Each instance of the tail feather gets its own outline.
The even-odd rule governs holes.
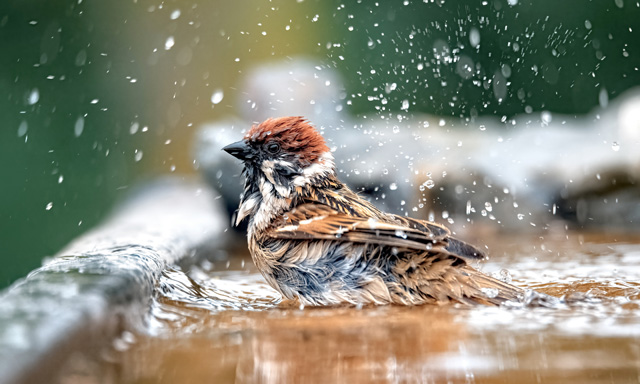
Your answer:
[[[509,284],[487,275],[470,267],[464,267],[465,272],[469,274],[472,280],[477,287],[483,294],[482,299],[489,301],[490,303],[498,305],[506,301],[522,301],[525,291],[525,290],[516,286]]]

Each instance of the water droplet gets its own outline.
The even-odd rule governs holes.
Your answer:
[[[22,137],[27,134],[28,128],[28,124],[26,121],[22,121],[19,126],[18,129],[17,133],[18,137]]]
[[[499,292],[500,291],[496,288],[481,288],[481,291],[489,298],[494,298],[498,296]]]
[[[139,128],[139,123],[137,122],[133,122],[130,127],[130,134],[136,134]]]
[[[472,47],[476,48],[479,46],[480,42],[480,33],[478,29],[474,27],[470,30],[469,37],[470,43]]]
[[[392,128],[393,133],[397,134],[398,132],[399,134],[400,130],[399,126],[395,125]]]
[[[509,284],[512,283],[512,277],[510,273],[507,269],[501,269],[499,273],[499,280]]]
[[[432,180],[428,180],[423,183],[424,186],[430,189],[434,187],[435,185],[434,181]]]
[[[615,0],[615,3],[618,8],[622,8],[624,7],[624,3],[623,0]]]
[[[392,190],[397,190],[398,188],[397,184],[396,183],[392,183],[389,185],[389,189]]]
[[[165,50],[169,50],[174,46],[175,42],[175,40],[173,36],[170,36],[166,39],[165,43],[165,47],[164,45]]]
[[[619,151],[620,147],[620,144],[617,142],[613,142],[611,148],[612,146],[612,150],[616,152]]]
[[[178,8],[171,13],[170,18],[171,20],[175,20],[180,17],[181,13],[181,12]]]
[[[58,183],[60,184],[62,183],[64,179],[63,175],[60,175],[58,178]]]
[[[599,99],[598,97],[599,103],[599,105],[603,108],[607,107],[608,106],[609,98],[606,88],[602,88],[599,93]]]
[[[402,103],[401,110],[408,111],[409,107],[409,101],[405,99],[405,100],[402,101]]]
[[[216,89],[213,93],[211,97],[211,101],[214,105],[218,104],[223,100],[224,96],[223,90],[219,89]]]
[[[486,126],[484,125],[480,125],[479,128],[481,131],[485,131],[486,130]]]
[[[51,210],[53,206],[53,202],[49,202],[49,204],[48,202],[45,208],[47,211]]]
[[[547,111],[542,111],[541,114],[541,119],[543,124],[548,125],[552,120],[552,116],[551,112]]]
[[[75,65],[78,66],[83,66],[86,64],[87,58],[87,54],[86,50],[80,50],[76,56],[75,59]]]
[[[84,118],[85,117],[79,116],[76,121],[74,127],[74,133],[75,137],[79,137],[83,132],[84,126]]]
[[[396,230],[395,232],[395,236],[398,237],[405,239],[407,239],[407,235],[404,231],[400,230]]]
[[[506,79],[500,70],[495,70],[492,80],[494,96],[500,104],[506,97],[508,92],[507,83]]]
[[[39,100],[39,90],[36,88],[34,88],[30,93],[27,100],[29,105],[33,105],[37,103]]]
[[[518,220],[523,220],[525,215],[520,213],[518,214],[517,215]]]
[[[136,149],[135,151],[134,158],[136,162],[138,162],[142,159],[143,155],[143,154],[142,150],[140,150]]]

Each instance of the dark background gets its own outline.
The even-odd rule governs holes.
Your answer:
[[[23,1],[5,1],[0,7],[0,181],[0,287],[6,286],[40,264],[43,257],[53,254],[79,234],[95,225],[136,181],[162,173],[193,173],[190,147],[194,131],[201,123],[233,114],[242,96],[236,87],[244,72],[262,62],[305,56],[344,74],[346,94],[343,113],[380,117],[419,112],[470,119],[482,115],[510,116],[545,111],[582,115],[640,83],[640,3],[628,0],[448,1],[346,1],[145,1]],[[221,103],[212,104],[211,95],[218,89],[225,93]]]

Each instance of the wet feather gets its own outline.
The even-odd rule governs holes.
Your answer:
[[[248,241],[253,260],[267,282],[288,299],[299,299],[304,305],[365,304],[398,304],[409,305],[450,302],[492,304],[519,299],[523,293],[521,289],[488,276],[472,268],[468,263],[486,258],[481,250],[452,236],[448,229],[436,223],[384,213],[358,195],[337,179],[333,158],[321,135],[301,116],[267,120],[251,128],[244,139],[244,144],[251,152],[245,159],[245,188],[235,224],[244,219],[249,219]]]

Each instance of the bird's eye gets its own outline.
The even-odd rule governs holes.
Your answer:
[[[266,148],[269,153],[274,154],[278,153],[279,152],[281,148],[279,144],[277,143],[269,143]]]

